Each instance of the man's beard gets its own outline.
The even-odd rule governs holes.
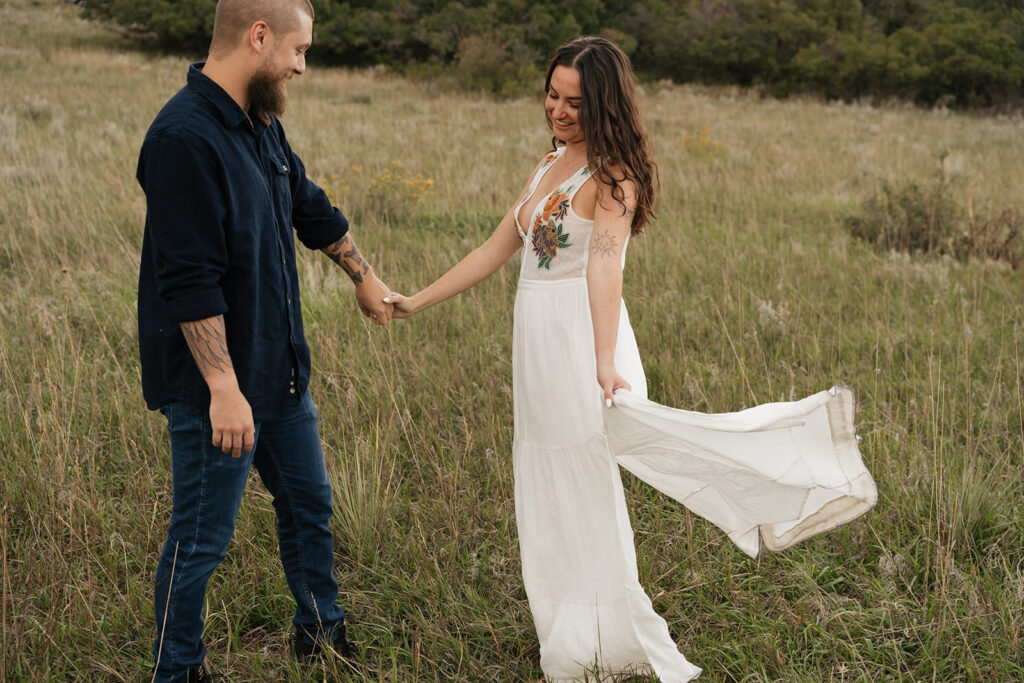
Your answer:
[[[284,73],[275,73],[270,66],[262,68],[254,74],[249,83],[247,89],[249,101],[249,113],[251,117],[265,118],[270,115],[281,117],[286,109],[287,94],[284,84]]]

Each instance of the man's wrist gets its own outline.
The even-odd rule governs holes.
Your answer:
[[[375,278],[375,274],[372,267],[367,266],[365,270],[350,274],[352,280],[357,289],[366,284]]]
[[[207,378],[207,383],[211,396],[218,396],[231,394],[240,391],[236,375],[233,373],[221,373],[217,376]]]

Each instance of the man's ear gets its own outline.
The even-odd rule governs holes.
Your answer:
[[[249,41],[249,45],[252,50],[258,54],[262,54],[263,49],[269,44],[270,36],[270,28],[266,22],[261,20],[255,22],[250,28],[248,37]]]

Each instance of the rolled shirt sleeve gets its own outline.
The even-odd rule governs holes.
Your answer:
[[[343,237],[349,229],[349,222],[339,209],[332,205],[323,189],[307,177],[305,166],[299,156],[293,152],[279,123],[275,120],[278,135],[289,164],[289,180],[292,197],[292,219],[296,235],[303,245],[312,250],[322,249],[332,244]]]
[[[217,176],[213,153],[200,142],[180,134],[169,134],[147,140],[140,156],[139,180],[147,196],[147,224],[158,294],[164,304],[168,318],[174,322],[199,320],[227,313],[228,307],[220,284],[229,264],[224,225],[227,210]]]

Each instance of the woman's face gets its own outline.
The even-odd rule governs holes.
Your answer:
[[[579,114],[582,98],[579,73],[574,67],[558,65],[553,71],[545,101],[545,110],[556,138],[568,144],[585,141],[585,136],[579,121]]]

